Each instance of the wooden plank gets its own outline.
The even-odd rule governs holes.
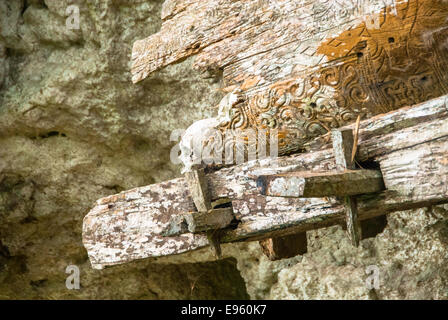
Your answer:
[[[307,251],[307,240],[306,231],[301,233],[295,234],[285,236],[266,239],[259,242],[263,252],[268,258],[269,260],[274,261],[293,257],[299,255],[305,254]]]
[[[269,84],[302,70],[307,67],[317,65],[352,55],[366,64],[361,68],[370,68],[366,65],[381,66],[382,70],[372,68],[370,72],[366,72],[360,82],[368,81],[378,75],[379,85],[388,73],[394,78],[408,66],[418,62],[412,62],[414,56],[417,60],[422,53],[414,49],[405,52],[406,42],[400,40],[404,35],[420,38],[419,33],[432,28],[443,20],[446,15],[446,4],[439,1],[382,1],[343,1],[337,0],[297,1],[293,4],[280,0],[273,3],[279,7],[272,16],[272,25],[265,28],[263,23],[249,32],[242,32],[206,47],[197,56],[196,68],[202,70],[208,67],[224,67],[224,80],[227,85],[240,84],[259,74],[260,82]],[[446,57],[443,52],[440,58],[440,70],[446,70],[444,58]],[[398,100],[391,96],[382,97],[391,101]],[[387,84],[376,88],[381,92]],[[397,6],[385,8],[392,3]],[[332,80],[338,81],[337,75]],[[368,23],[375,19],[375,23]],[[391,70],[387,70],[390,65]]]
[[[262,83],[268,84],[288,76],[295,71],[350,55],[356,56],[359,42],[367,39],[367,52],[373,42],[385,48],[377,51],[386,51],[388,55],[400,54],[408,63],[409,53],[398,50],[405,45],[398,41],[401,35],[408,35],[417,38],[430,27],[435,28],[446,15],[446,5],[440,2],[428,1],[409,1],[398,3],[395,8],[390,7],[391,3],[380,0],[364,0],[361,5],[355,1],[327,0],[309,1],[279,0],[259,1],[205,0],[198,2],[187,0],[165,1],[162,13],[163,23],[159,32],[135,43],[132,53],[132,73],[134,82],[140,81],[156,70],[196,54],[195,68],[200,70],[215,69],[224,69],[226,84],[243,83],[249,79],[259,77]],[[378,26],[370,23],[378,15]],[[412,50],[411,54],[418,56],[420,52]],[[390,42],[393,36],[397,36],[397,41]],[[416,19],[415,15],[422,15],[421,19]],[[345,32],[352,29],[353,33]],[[429,46],[428,42],[421,45]],[[377,59],[371,59],[377,64]],[[385,9],[386,3],[390,8]]]
[[[308,197],[343,196],[363,194],[382,191],[385,187],[383,181],[381,171],[375,170],[346,170],[348,171],[306,172],[289,173],[276,175],[260,176],[257,180],[257,184],[261,195],[279,197]]]
[[[362,196],[358,198],[359,220],[363,220],[397,210],[403,210],[447,202],[447,166],[448,108],[446,102],[447,97],[442,97],[421,104],[362,121],[360,125],[359,161],[375,161],[380,165],[387,190],[375,196]],[[123,263],[143,258],[182,253],[208,245],[207,236],[200,234],[188,234],[170,238],[162,237],[161,232],[168,224],[172,216],[195,211],[195,207],[184,177],[161,183],[137,188],[99,199],[83,221],[83,241],[93,266],[99,268],[108,265]],[[343,203],[333,197],[301,199],[277,198],[259,195],[256,181],[258,176],[285,173],[293,171],[323,171],[336,169],[331,145],[327,149],[277,158],[253,161],[207,174],[211,199],[231,198],[235,216],[241,223],[234,231],[226,231],[222,238],[223,242],[262,239],[305,231],[311,228],[343,223],[345,213]]]

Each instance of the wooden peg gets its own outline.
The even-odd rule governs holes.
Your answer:
[[[231,220],[233,220],[233,212],[231,208],[220,209],[212,210],[211,196],[208,190],[208,185],[205,176],[204,168],[193,170],[185,173],[185,177],[189,187],[190,192],[198,212],[191,215],[186,216],[185,222],[186,220],[189,232],[195,232],[206,231],[207,237],[211,246],[213,249],[217,258],[220,259],[222,256],[221,252],[219,227],[220,229],[230,224]]]
[[[214,230],[222,229],[230,226],[234,219],[233,208],[216,208],[218,209],[213,209],[206,212],[194,212],[177,215],[171,217],[169,223],[162,232],[162,236],[171,237],[187,233],[199,233]]]
[[[218,260],[222,258],[222,252],[220,242],[221,234],[221,230],[210,230],[205,234],[207,234],[207,238]]]
[[[188,231],[192,233],[197,233],[211,230],[215,230],[222,229],[230,225],[234,217],[233,210],[230,206],[230,208],[222,208],[212,209],[206,212],[196,212],[189,214],[185,215],[188,227]]]

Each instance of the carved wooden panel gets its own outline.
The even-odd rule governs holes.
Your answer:
[[[385,8],[379,20],[379,28],[369,28],[369,24],[365,22],[335,37],[323,41],[317,50],[317,54],[325,55],[328,62],[318,66],[299,71],[291,78],[277,82],[254,94],[249,91],[242,103],[233,108],[231,121],[221,124],[220,130],[224,133],[228,130],[252,128],[258,130],[277,130],[279,139],[279,154],[300,150],[307,141],[330,130],[353,122],[359,114],[364,118],[421,102],[448,93],[448,23],[446,19],[448,15],[448,3],[440,1],[410,1],[396,6],[396,14],[390,13],[391,7]]]
[[[238,102],[231,105],[217,118],[224,119],[218,127],[222,134],[241,129],[265,130],[268,137],[273,134],[278,137],[280,155],[302,149],[306,142],[335,128],[351,123],[360,115],[364,118],[428,100],[448,93],[448,2],[441,0],[378,1],[374,0],[320,0],[312,1],[270,0],[247,1],[209,0],[198,2],[183,0],[167,0],[164,5],[163,24],[160,32],[135,44],[133,55],[133,67],[134,81],[140,81],[153,71],[191,55],[197,55],[194,67],[201,71],[223,70],[223,87],[239,96]],[[250,139],[244,138],[243,143],[250,144]]]

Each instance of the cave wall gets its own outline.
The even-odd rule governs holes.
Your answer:
[[[447,248],[448,240],[447,208],[439,207],[391,214],[388,218],[388,227],[376,238],[364,240],[359,248],[351,248],[340,226],[309,232],[309,252],[304,256],[271,263],[262,255],[257,243],[224,245],[224,260],[216,261],[208,248],[180,256],[146,260],[102,270],[92,270],[81,241],[82,219],[98,198],[127,189],[170,179],[180,174],[179,167],[170,162],[169,155],[174,143],[169,138],[172,130],[187,127],[196,120],[214,115],[216,105],[222,97],[220,78],[204,77],[192,70],[190,59],[166,67],[139,84],[131,84],[129,61],[133,42],[159,30],[162,0],[94,0],[90,1],[46,0],[9,0],[0,2],[0,299],[49,299],[68,298],[107,299],[159,299],[222,298],[317,299],[340,298],[382,299],[393,298],[448,298]],[[69,290],[65,287],[67,265],[76,265],[80,267],[81,289]],[[367,289],[365,268],[370,265],[377,265],[380,271],[380,289],[374,290]],[[66,28],[67,7],[74,4],[80,8],[80,30]]]
[[[221,96],[216,79],[203,79],[190,71],[190,61],[175,65],[156,74],[144,84],[132,85],[129,72],[130,55],[133,42],[154,32],[160,27],[161,1],[0,1],[0,298],[176,298],[247,298],[244,283],[232,259],[216,262],[169,264],[142,263],[100,271],[91,269],[81,238],[82,219],[97,198],[139,185],[145,185],[170,178],[179,173],[179,169],[169,161],[169,152],[174,143],[169,138],[172,130],[186,127],[193,121],[210,115]],[[65,285],[66,267],[73,264],[80,267],[81,290],[68,290]],[[66,26],[66,8],[72,3],[80,8],[80,30],[69,30]]]

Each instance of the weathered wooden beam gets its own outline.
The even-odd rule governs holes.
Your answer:
[[[386,190],[378,194],[362,195],[357,197],[358,213],[358,219],[363,220],[392,212],[418,208],[444,203],[448,203],[448,136],[387,154],[375,159],[380,164]],[[301,232],[316,228],[326,227],[331,225],[344,223],[346,210],[343,201],[333,198],[290,198],[268,197],[253,194],[249,194],[232,202],[235,214],[241,222],[241,227],[227,232],[222,238],[222,242],[257,240]]]
[[[336,168],[340,171],[345,171],[349,169],[354,169],[355,165],[353,157],[355,148],[355,144],[359,142],[354,140],[353,130],[349,129],[344,129],[342,130],[332,130],[331,134],[333,150],[335,156]],[[348,195],[344,195],[344,202],[346,210],[346,219],[347,233],[351,242],[354,246],[358,246],[361,238],[361,227],[358,218],[357,202],[355,197]]]
[[[301,232],[303,233],[299,233],[280,237],[271,238],[259,241],[260,246],[264,254],[272,261],[284,259],[293,257],[299,255],[305,254],[307,251],[307,239],[306,232]]]
[[[195,211],[195,207],[186,182],[183,177],[169,181],[138,188],[100,199],[96,203],[93,209],[84,217],[83,226],[83,243],[87,250],[93,268],[100,269],[106,266],[154,256],[161,256],[180,253],[203,247],[208,245],[208,241],[205,235],[188,233],[175,237],[167,238],[160,235],[173,215]]]
[[[304,197],[308,198],[312,197],[343,196],[356,195],[377,192],[381,191],[385,189],[381,171],[377,170],[362,170],[333,171],[323,172],[296,172],[283,174],[260,176],[257,180],[257,184],[261,195],[279,197]]]
[[[375,161],[380,167],[387,190],[377,194],[358,196],[358,217],[361,221],[391,212],[416,208],[448,202],[448,98],[444,96],[412,107],[408,107],[360,122],[358,162]],[[334,170],[336,166],[332,148],[321,139],[317,139],[315,143],[310,145],[310,152],[277,158],[253,161],[207,174],[211,199],[227,198],[232,200],[234,215],[240,222],[236,229],[223,231],[221,242],[259,240],[303,232],[315,228],[344,223],[345,211],[343,202],[333,197],[296,199],[265,196],[259,194],[256,181],[258,176],[286,173],[294,171],[317,171]],[[93,267],[100,268],[109,265],[124,263],[137,259],[182,253],[209,245],[206,235],[189,233],[174,237],[164,237],[160,234],[166,227],[173,216],[196,211],[187,183],[183,177],[165,182],[137,188],[99,199],[83,221],[83,241]],[[319,150],[314,151],[319,144]]]

